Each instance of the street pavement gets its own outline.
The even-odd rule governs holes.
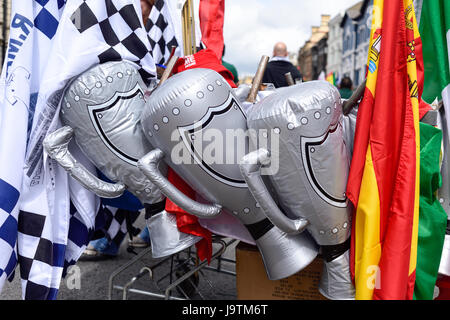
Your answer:
[[[112,259],[97,261],[79,261],[76,265],[69,268],[68,275],[62,280],[58,296],[58,300],[103,300],[108,299],[108,289],[109,279],[112,273],[135,257],[136,255],[127,251],[127,238],[120,248],[118,256]],[[206,299],[211,300],[236,300],[236,277],[232,275],[221,273],[215,271],[202,269],[198,274],[198,283],[194,286],[190,283],[183,284],[181,288],[188,292],[191,299],[196,300]],[[164,294],[166,288],[170,283],[170,273],[172,261],[169,259],[153,270],[153,280],[147,273],[132,284],[131,289],[159,294]],[[151,253],[148,254],[118,275],[114,280],[114,285],[123,287],[145,267],[154,265],[163,259],[156,260],[151,258]],[[6,283],[0,296],[0,300],[21,300],[21,290],[19,272],[17,267],[15,278],[11,283]],[[131,300],[156,300],[161,299],[152,296],[129,292],[127,298]],[[223,256],[228,259],[234,260],[237,241],[228,247]],[[222,262],[222,270],[235,271],[235,263]],[[123,290],[114,289],[112,293],[112,299],[123,299]],[[179,267],[177,272],[172,272],[172,281],[186,272]],[[182,290],[176,288],[170,293],[175,297],[183,297]],[[186,263],[187,254],[182,253],[178,257]],[[143,227],[144,222],[142,218],[136,222],[138,227]],[[195,264],[194,259],[190,258],[189,269],[193,268]],[[195,245],[192,250],[192,258],[195,257]],[[210,267],[216,267],[218,262],[212,262]],[[146,249],[135,249],[138,254]],[[175,258],[172,266],[178,266]],[[221,247],[214,243],[214,249]],[[190,279],[195,282],[196,277]],[[232,239],[224,239],[228,242]]]

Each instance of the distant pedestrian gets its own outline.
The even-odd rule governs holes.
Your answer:
[[[348,99],[352,96],[353,92],[353,83],[350,77],[346,76],[340,81],[339,91],[342,99]]]
[[[287,87],[288,85],[285,75],[286,73],[290,72],[295,82],[301,80],[302,76],[295,66],[289,61],[287,48],[286,44],[282,42],[279,42],[275,44],[273,51],[273,56],[268,64],[263,77],[263,83],[272,83],[276,88],[283,87]]]

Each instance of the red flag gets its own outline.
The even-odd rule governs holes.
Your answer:
[[[202,41],[206,46],[207,48],[212,50],[216,55],[219,60],[221,60],[223,51],[224,44],[223,29],[224,22],[225,0],[200,0],[199,12],[200,22],[200,27],[202,35]]]
[[[351,267],[355,277],[356,299],[411,299],[414,287],[416,256],[419,195],[420,138],[419,131],[420,62],[417,62],[417,56],[420,52],[420,38],[418,34],[411,0],[395,1],[375,0],[374,5],[382,15],[378,19],[374,16],[374,21],[369,58],[369,72],[364,99],[359,108],[354,151],[347,189],[347,195],[356,208],[352,228],[352,252]],[[426,112],[425,107],[421,113]]]
[[[179,231],[201,237],[203,237],[203,239],[196,243],[197,253],[201,261],[206,259],[210,262],[212,254],[212,236],[211,232],[200,225],[198,218],[186,212],[175,204],[169,199],[167,198],[165,210],[170,213],[176,214],[177,224]],[[168,170],[168,180],[182,192],[191,199],[195,200],[195,191],[190,188],[170,167]]]

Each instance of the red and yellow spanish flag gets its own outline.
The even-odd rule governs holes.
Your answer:
[[[367,84],[363,100],[359,107],[353,155],[347,189],[347,195],[355,207],[352,225],[351,268],[356,290],[356,299],[412,299],[414,288],[417,248],[419,205],[420,142],[419,127],[419,118],[428,111],[428,107],[419,108],[419,99],[421,88],[419,81],[423,74],[421,67],[421,43],[414,12],[412,0],[375,0],[374,5],[371,41],[369,51]]]

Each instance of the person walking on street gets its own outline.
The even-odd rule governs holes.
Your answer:
[[[293,64],[289,61],[287,48],[286,44],[282,42],[279,42],[275,44],[273,51],[273,57],[269,62],[265,71],[263,78],[263,83],[271,83],[277,88],[283,87],[287,87],[288,85],[285,75],[286,73],[290,72],[295,82],[302,80],[302,75]]]
[[[353,92],[352,88],[353,86],[352,80],[347,76],[345,76],[341,81],[339,87],[339,91],[342,99],[348,99],[352,96]]]

